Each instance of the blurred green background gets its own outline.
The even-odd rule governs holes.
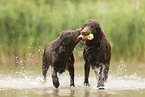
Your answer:
[[[119,61],[128,62],[145,62],[145,11],[144,13],[145,8],[144,3],[145,5],[145,0],[0,0],[0,65],[12,65],[10,64],[17,65],[40,65],[44,46],[49,42],[56,39],[60,34],[62,32],[70,29],[74,30],[79,28],[79,26],[82,27],[85,21],[89,19],[94,19],[99,22],[104,32],[105,32],[112,47],[112,62],[121,62]],[[82,55],[83,47],[83,43],[80,42],[75,49],[74,52],[77,61],[78,60],[83,61]]]

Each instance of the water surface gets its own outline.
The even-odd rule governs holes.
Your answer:
[[[0,97],[145,97],[145,67],[142,63],[142,65],[135,64],[127,65],[122,64],[118,64],[116,65],[112,65],[110,68],[108,80],[106,84],[105,85],[105,90],[99,90],[96,88],[97,84],[95,75],[91,69],[90,76],[90,80],[89,78],[90,83],[90,87],[85,87],[83,84],[83,78],[84,80],[83,73],[84,75],[83,65],[76,65],[75,68],[75,87],[69,87],[69,75],[67,71],[59,76],[60,86],[57,90],[53,86],[51,76],[51,72],[50,68],[47,74],[47,83],[43,84],[43,78],[41,72],[41,66],[10,66],[12,65],[4,66],[0,66]]]

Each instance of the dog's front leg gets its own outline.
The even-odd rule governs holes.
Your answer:
[[[60,84],[59,83],[58,77],[57,76],[57,72],[53,66],[52,68],[52,74],[53,86],[54,84],[55,88],[58,88]]]
[[[74,80],[74,66],[68,67],[70,69],[68,69],[70,76],[70,86],[71,86],[75,87]]]
[[[85,76],[84,83],[85,86],[89,86],[89,81],[88,81],[90,70],[90,65],[86,60],[85,62],[84,68],[85,72]]]
[[[73,53],[69,59],[68,68],[68,69],[70,76],[70,86],[76,87],[75,86],[74,81],[74,58]]]

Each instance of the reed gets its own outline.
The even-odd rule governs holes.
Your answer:
[[[92,0],[50,0],[1,0],[0,3],[0,61],[1,65],[5,63],[8,64],[14,63],[29,64],[27,63],[34,64],[40,64],[43,48],[47,43],[55,39],[59,36],[61,32],[71,29],[77,29],[88,19],[94,19],[99,22],[107,36],[112,47],[112,60],[117,62],[121,60],[126,62],[144,62],[145,56],[145,26],[145,16],[144,9],[145,9],[144,5],[145,1],[143,0],[96,0],[98,1]],[[82,59],[82,50],[83,43],[79,43],[74,51],[76,57]]]

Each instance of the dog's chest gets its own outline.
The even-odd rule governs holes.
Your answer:
[[[57,70],[60,74],[61,73],[65,71],[68,67],[69,57],[65,57],[67,56],[63,57],[57,58],[60,59],[54,62],[54,66]]]
[[[99,62],[103,59],[104,55],[102,51],[101,47],[89,47],[85,48],[85,54],[84,52],[85,58],[86,59],[90,62],[92,63],[93,62]]]
[[[61,61],[57,61],[54,65],[54,66],[59,73],[61,73],[65,71],[66,70],[68,66],[67,67],[68,63],[68,62]]]

